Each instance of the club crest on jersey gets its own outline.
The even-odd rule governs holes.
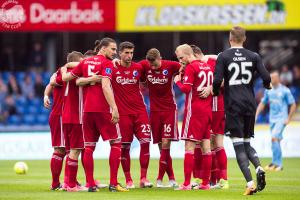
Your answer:
[[[164,69],[166,70],[163,70],[162,74],[164,75],[168,75],[168,70]]]
[[[135,76],[135,77],[139,75],[137,74],[139,74],[137,70],[134,70],[133,72],[133,76]]]
[[[112,73],[112,69],[110,68],[106,68],[105,71],[106,74],[110,75]]]

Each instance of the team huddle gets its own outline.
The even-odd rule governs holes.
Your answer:
[[[218,55],[204,55],[198,46],[185,44],[176,47],[175,53],[179,62],[163,60],[158,49],[152,48],[147,51],[146,59],[139,62],[132,62],[135,46],[130,42],[121,42],[117,48],[116,41],[108,37],[96,42],[94,50],[89,50],[84,54],[74,51],[68,54],[66,65],[60,68],[52,76],[45,90],[44,106],[50,108],[49,96],[53,93],[53,102],[49,122],[54,150],[51,160],[52,183],[51,190],[58,190],[62,189],[71,192],[83,191],[96,192],[100,188],[108,187],[111,192],[126,192],[136,187],[131,176],[130,167],[130,149],[134,136],[138,139],[140,146],[140,188],[150,188],[154,186],[147,177],[150,155],[149,147],[151,141],[158,146],[160,153],[159,166],[156,187],[172,187],[176,190],[186,190],[197,189],[208,190],[212,188],[228,189],[229,185],[227,178],[227,157],[223,145],[223,137],[225,132],[232,137],[239,165],[247,181],[246,196],[265,189],[264,172],[258,160],[255,165],[257,174],[257,190],[251,175],[245,175],[244,168],[249,166],[249,162],[256,159],[251,155],[257,153],[250,145],[250,139],[253,135],[254,122],[251,117],[240,117],[243,121],[233,120],[236,116],[231,115],[232,110],[227,109],[230,104],[226,98],[233,78],[228,79],[226,71],[220,72],[225,52]],[[109,141],[111,147],[109,156],[110,176],[109,186],[94,179],[94,161],[93,154],[100,136],[105,141]],[[177,142],[179,138],[185,141],[184,168],[184,182],[178,186],[175,177],[170,152],[171,142]],[[177,108],[173,87],[175,83],[186,96],[183,125],[180,138],[178,131]],[[77,180],[78,161],[80,155],[86,179],[86,185],[82,186]],[[150,107],[150,113],[147,112],[140,86],[142,84],[149,89]],[[247,155],[247,148],[252,151],[247,166],[238,157],[242,143]],[[270,82],[263,66],[257,66],[257,69],[261,74],[267,89]],[[126,186],[122,186],[118,180],[118,171],[121,164],[126,180]],[[231,32],[231,36],[235,42],[239,39],[236,35],[241,32],[240,27],[235,27]],[[59,180],[62,169],[64,157],[66,157],[63,185]],[[252,76],[248,79],[242,79],[243,84],[252,84]],[[163,183],[163,178],[166,173],[169,179],[168,185]],[[116,58],[118,48],[118,60]],[[238,81],[236,76],[234,81]]]

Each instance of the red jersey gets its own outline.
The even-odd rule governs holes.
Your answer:
[[[62,113],[62,120],[63,124],[82,124],[82,89],[79,88],[76,84],[76,79],[74,79],[68,82],[63,82],[64,93],[64,97]],[[68,72],[72,71],[72,67],[67,69]]]
[[[213,96],[212,107],[212,111],[215,112],[220,111],[224,111],[224,89],[222,88],[221,87],[220,92],[218,96]],[[216,61],[215,59],[210,58],[207,60],[207,64],[209,64],[212,68],[213,73],[215,71]]]
[[[206,87],[212,85],[213,77],[213,73],[211,69],[211,66],[206,63],[202,62],[198,60],[194,60],[189,64],[186,67],[183,79],[183,84],[187,84],[191,85],[191,90],[189,94],[186,94],[186,100],[185,105],[187,110],[191,109],[193,113],[193,115],[200,115],[205,113],[211,113],[212,109],[212,96],[210,95],[206,98],[204,99],[199,97],[199,91],[202,87]]]
[[[178,73],[181,65],[177,62],[165,60],[161,60],[161,67],[157,69],[153,70],[147,60],[143,60],[138,62],[143,66],[145,73],[147,84],[149,89],[150,107],[150,111],[166,111],[173,110],[177,109],[174,90],[173,89],[173,76]]]
[[[60,71],[60,69],[59,68],[56,72],[56,78],[55,83],[56,81],[57,86],[54,87],[53,92],[53,104],[51,112],[51,115],[62,115],[62,111],[63,99],[64,93],[63,86],[62,75]]]
[[[112,73],[113,63],[103,55],[95,55],[97,56],[90,57],[81,61],[72,71],[71,74],[77,77],[87,77],[91,76],[95,74],[100,75],[103,77],[107,77],[111,80]],[[96,84],[86,85],[83,87],[84,91],[84,98],[85,96],[83,110],[85,112],[110,112],[110,107],[106,100],[106,99],[103,93],[102,87],[103,86],[99,83]]]
[[[141,79],[143,79],[144,72],[142,67],[140,64],[132,62],[131,66],[128,68],[117,64],[117,68],[113,68],[112,80],[112,84],[116,102],[120,115],[136,114],[141,113],[146,113],[146,107],[141,93],[139,84]]]

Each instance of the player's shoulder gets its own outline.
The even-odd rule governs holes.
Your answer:
[[[131,65],[133,68],[141,70],[142,68],[143,70],[143,68],[142,64],[141,64],[137,62],[132,62]]]
[[[281,84],[280,86],[282,91],[283,90],[285,92],[290,92],[290,89],[285,85]]]
[[[143,66],[148,66],[149,64],[149,62],[145,59],[142,60],[138,62],[138,63]]]

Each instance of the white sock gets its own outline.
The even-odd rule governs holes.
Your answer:
[[[247,187],[250,188],[254,185],[254,181],[252,181],[254,180],[247,182]]]

